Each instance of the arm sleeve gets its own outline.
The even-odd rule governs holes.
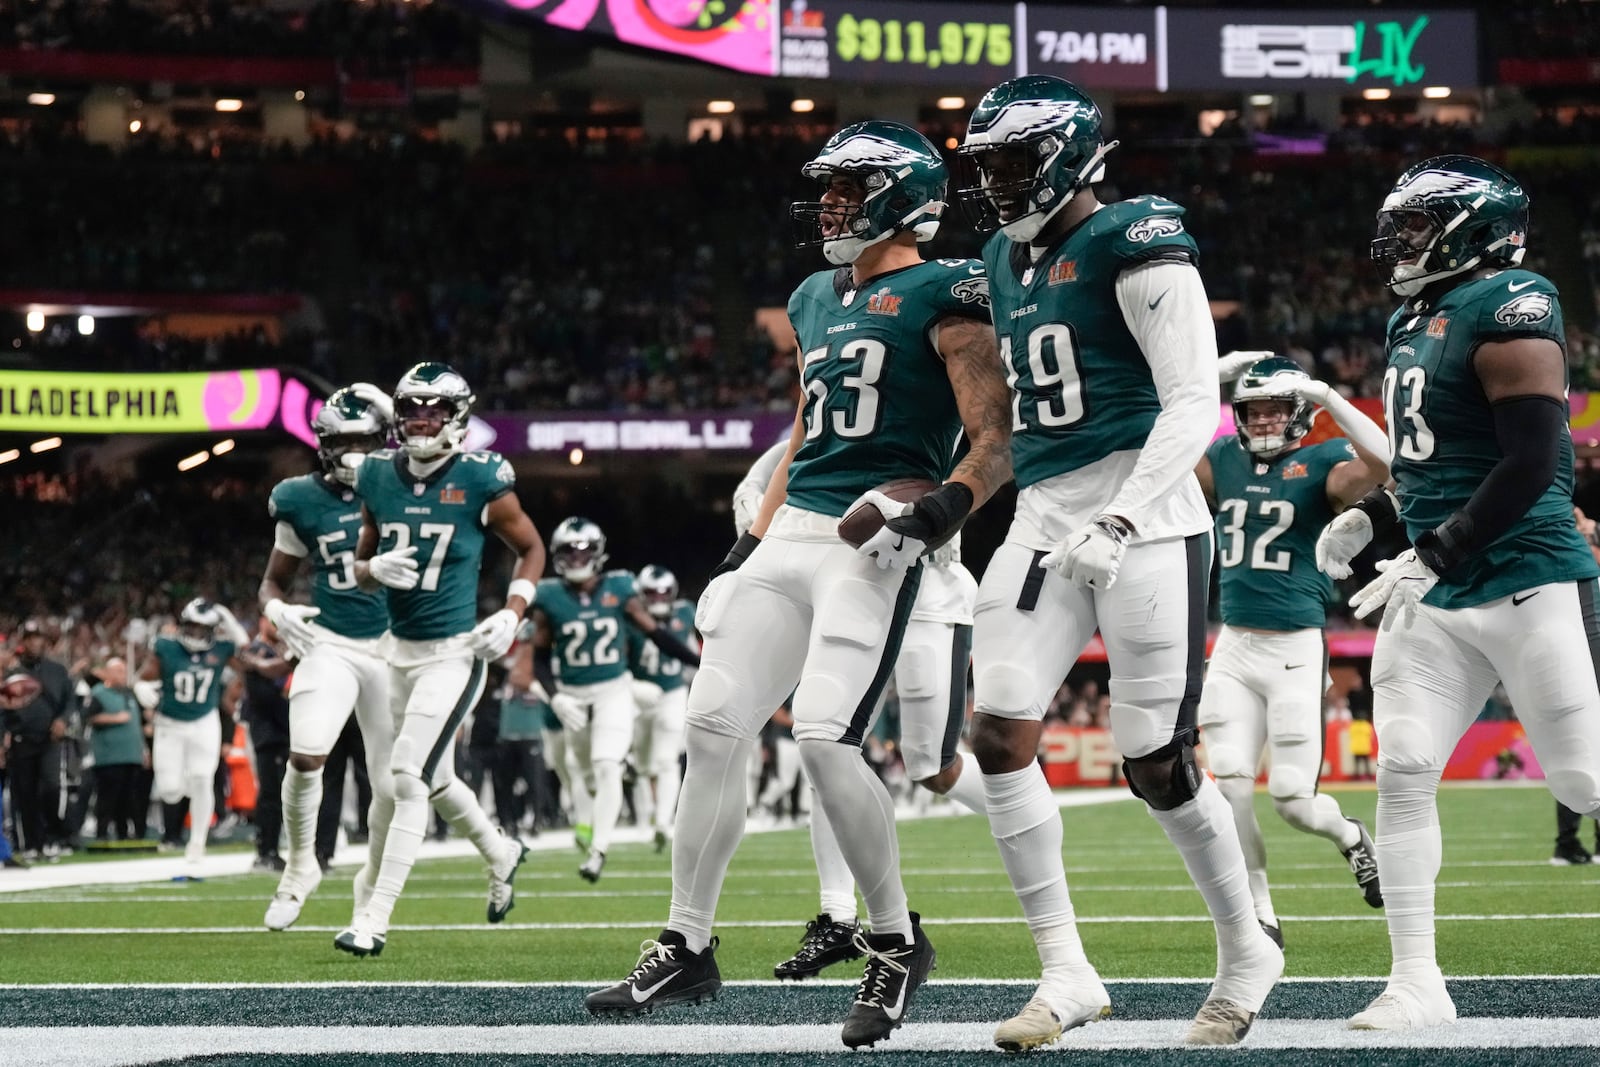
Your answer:
[[[548,695],[553,696],[558,692],[552,664],[552,650],[547,647],[542,648],[535,646],[532,654],[534,675],[536,679]]]
[[[1350,440],[1362,449],[1376,456],[1383,458],[1386,463],[1393,462],[1386,433],[1377,423],[1358,409],[1339,393],[1330,386],[1324,408]]]
[[[700,656],[685,643],[674,636],[663,626],[659,626],[647,635],[648,639],[667,654],[688,665],[696,667],[700,666]]]
[[[1217,347],[1209,303],[1198,270],[1190,263],[1157,261],[1122,272],[1116,283],[1116,296],[1125,321],[1148,361],[1161,408],[1135,466],[1106,511],[1127,518],[1137,530],[1150,504],[1165,500],[1192,473],[1215,434],[1219,421],[1216,378]]]
[[[734,496],[750,492],[763,495],[786,450],[790,439],[786,435],[758,458],[736,488]]]

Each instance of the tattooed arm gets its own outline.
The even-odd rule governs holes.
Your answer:
[[[973,507],[980,506],[1012,477],[1011,435],[1011,391],[1002,369],[994,329],[986,322],[964,318],[951,318],[939,324],[936,347],[945,360],[949,378],[971,448],[952,473],[949,480],[963,482],[973,493]]]

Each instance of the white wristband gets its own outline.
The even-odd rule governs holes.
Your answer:
[[[514,597],[520,597],[524,600],[527,607],[531,608],[535,601],[536,587],[533,582],[525,578],[518,578],[509,583],[507,591],[507,598]]]

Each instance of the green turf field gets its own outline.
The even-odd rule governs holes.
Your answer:
[[[768,1063],[779,1048],[822,1055],[851,994],[839,985],[730,984],[718,1005],[663,1012],[649,1023],[604,1027],[590,1024],[581,1006],[582,987],[620,979],[665,918],[670,885],[667,859],[641,845],[617,847],[598,886],[579,880],[575,848],[533,853],[517,878],[518,906],[501,927],[485,925],[482,866],[470,860],[427,860],[414,870],[381,959],[359,960],[334,952],[330,941],[348,919],[351,868],[335,869],[292,931],[273,935],[259,926],[274,878],[250,874],[193,884],[89,885],[0,895],[0,957],[4,962],[0,1018],[13,1027],[96,1027],[112,1018],[144,1027],[290,1026],[324,1028],[327,1041],[350,1026],[507,1027],[504,1059],[464,1038],[352,1063],[509,1062],[564,1049],[606,1054],[605,1063],[660,1062],[666,1053],[748,1054]],[[1574,1040],[1557,1022],[1600,1031],[1600,869],[1550,866],[1554,805],[1543,788],[1450,787],[1441,796],[1446,855],[1438,892],[1439,959],[1447,975],[1516,978],[1453,984],[1465,1027],[1485,1024],[1491,1036],[1533,1016],[1554,1016],[1548,1042],[1536,1036],[1483,1053],[1496,1039],[1462,1027],[1456,1053],[1445,1059],[1348,1059],[1337,1049],[1248,1063],[1600,1063],[1600,1041]],[[1116,1019],[1088,1030],[1122,1050],[1090,1062],[1122,1063],[1127,1048],[1172,1039],[1114,1029],[1191,1015],[1214,968],[1213,933],[1178,858],[1140,804],[1122,800],[1064,811],[1068,873],[1087,951],[1112,986]],[[984,821],[970,815],[906,822],[899,832],[908,891],[940,955],[934,983],[921,1003],[924,1038],[939,1048],[960,1047],[1025,1000],[1038,963]],[[1333,845],[1286,828],[1262,794],[1258,800],[1291,981],[1274,994],[1252,1039],[1292,1050],[1327,1043],[1294,1030],[1359,1011],[1389,967],[1383,914],[1367,907]],[[736,857],[720,907],[720,970],[730,983],[768,980],[818,906],[807,836],[797,829],[750,835]],[[1339,791],[1345,813],[1373,822],[1375,792]],[[918,1047],[916,1016],[890,1044],[906,1054]],[[354,1054],[335,1042],[300,1051]],[[512,1030],[536,1032],[527,1048],[510,1040]],[[755,1030],[748,1048],[720,1037]],[[155,989],[61,989],[127,983]],[[650,1035],[658,1044],[633,1048],[627,1035]],[[829,977],[856,978],[856,965],[841,965]],[[276,1063],[250,1056],[204,1062]]]

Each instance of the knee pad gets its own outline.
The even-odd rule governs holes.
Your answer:
[[[791,704],[794,720],[793,730],[796,741],[837,742],[845,731],[841,723],[848,722],[848,717],[835,710],[853,707],[862,699],[859,694],[849,695],[842,680],[834,676],[825,674],[811,674],[804,679],[796,691]]]
[[[937,776],[943,769],[940,765],[940,753],[937,749],[918,743],[913,743],[902,737],[900,752],[907,778],[914,782],[922,783]]]
[[[738,735],[730,708],[736,690],[734,682],[720,663],[704,664],[696,674],[688,694],[686,715],[689,723],[717,733]]]
[[[1302,768],[1291,761],[1277,758],[1279,753],[1275,751],[1274,758],[1269,774],[1268,791],[1276,803],[1310,797],[1315,793],[1315,780],[1306,774]]]
[[[1201,773],[1195,760],[1193,744],[1187,738],[1175,739],[1148,755],[1123,760],[1123,769],[1130,791],[1154,809],[1160,811],[1174,810],[1196,797],[1201,781]]]
[[[156,794],[159,801],[163,804],[177,804],[187,795],[184,791],[184,787],[181,783],[171,786],[165,789],[158,789]]]
[[[1212,773],[1217,779],[1236,778],[1254,780],[1256,767],[1248,765],[1247,755],[1242,749],[1225,741],[1212,742],[1208,739],[1206,745],[1207,760]]]
[[[1584,816],[1600,818],[1600,784],[1592,772],[1581,769],[1554,769],[1546,766],[1547,784],[1552,793],[1562,804]]]
[[[1179,706],[1182,698],[1182,679],[1148,678],[1126,679],[1113,677],[1110,686],[1111,705],[1110,720],[1113,739],[1119,751],[1140,758],[1171,743]]]
[[[1006,662],[986,664],[975,673],[976,709],[995,716],[1008,719],[1027,718],[1039,710],[1034,703],[1037,686],[1032,672],[1022,665]]]
[[[397,737],[391,749],[390,762],[390,772],[396,776],[407,775],[420,780],[422,775],[421,763],[416,759],[415,743],[410,737]]]
[[[1377,729],[1379,766],[1410,774],[1442,771],[1444,760],[1435,753],[1435,742],[1432,729],[1428,723],[1407,717],[1388,717]]]

